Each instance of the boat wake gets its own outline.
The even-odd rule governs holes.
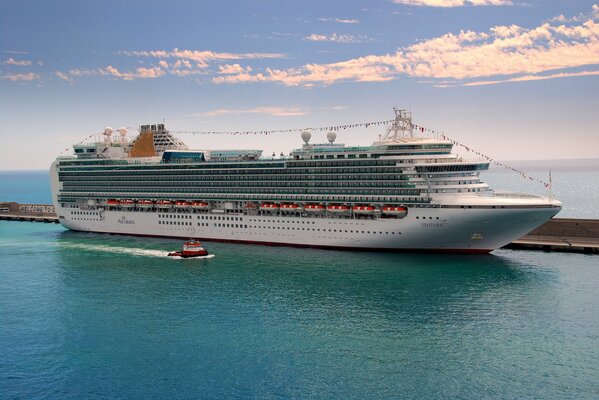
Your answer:
[[[105,245],[75,244],[77,243],[62,243],[61,247],[74,248],[92,251],[99,251],[104,252],[125,254],[139,256],[154,257],[174,259],[184,259],[181,257],[168,257],[168,251],[156,250],[137,248],[120,247]],[[213,253],[205,256],[195,257],[194,258],[204,259],[213,258]]]

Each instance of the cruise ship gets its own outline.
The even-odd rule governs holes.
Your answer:
[[[205,240],[324,248],[487,253],[511,242],[541,225],[561,210],[561,203],[549,197],[495,191],[480,179],[480,173],[489,168],[489,161],[462,159],[452,152],[453,142],[415,133],[410,112],[395,109],[395,118],[371,146],[347,146],[336,143],[336,132],[328,132],[326,143],[312,144],[310,131],[301,132],[302,145],[285,156],[264,158],[261,150],[192,150],[165,128],[164,124],[143,125],[135,138],[129,140],[127,129],[105,129],[102,139],[73,146],[74,155],[56,158],[50,169],[53,202],[60,222],[66,228],[77,231],[164,237],[195,238]]]

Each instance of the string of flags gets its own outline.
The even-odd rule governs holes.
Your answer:
[[[431,133],[437,135],[437,136],[449,141],[453,144],[461,147],[465,149],[466,151],[474,153],[480,157],[485,159],[492,164],[506,169],[506,170],[514,172],[518,174],[524,179],[542,184],[546,188],[550,188],[551,184],[545,181],[528,175],[522,171],[505,164],[501,162],[497,161],[490,157],[468,146],[467,146],[448,136],[443,132],[433,130],[419,125],[413,124],[413,127],[417,130],[423,133]]]
[[[383,121],[376,121],[321,127],[312,127],[284,129],[249,131],[171,131],[171,133],[178,134],[207,135],[259,135],[280,134],[295,133],[305,131],[338,131],[357,128],[368,128],[372,126],[386,126],[396,121],[394,120],[385,120]],[[416,124],[411,124],[414,129],[423,133],[431,133],[460,147],[469,152],[471,152],[488,161],[493,165],[501,167],[518,174],[524,179],[540,183],[546,188],[550,188],[551,184],[543,180],[528,175],[522,171],[498,161],[470,147],[465,145],[450,137],[441,131],[435,130]],[[98,133],[93,133],[79,142],[74,146],[79,145],[85,142]],[[69,151],[71,146],[60,152],[61,156],[64,152]]]
[[[74,146],[77,146],[82,144],[87,141],[99,133],[93,133],[91,134],[79,142],[73,145],[68,147],[61,151],[59,155],[61,155],[66,152],[71,150]]]
[[[171,133],[178,134],[209,135],[261,135],[278,134],[295,133],[305,131],[338,131],[363,127],[368,128],[372,126],[385,126],[395,121],[393,120],[387,120],[383,121],[375,121],[349,124],[333,126],[319,127],[311,127],[287,129],[266,130],[250,131],[170,131]]]

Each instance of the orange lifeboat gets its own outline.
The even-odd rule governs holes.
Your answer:
[[[156,207],[162,209],[170,209],[172,206],[172,202],[168,200],[160,200],[156,201]]]
[[[144,209],[148,209],[153,207],[154,203],[153,201],[149,200],[139,200],[138,203],[137,202],[139,208]]]
[[[130,199],[122,199],[124,200],[120,200],[120,203],[121,207],[127,208],[131,208],[135,206],[135,201]]]
[[[383,214],[394,215],[399,217],[402,218],[406,216],[408,211],[406,207],[402,206],[383,206],[382,209]]]
[[[190,202],[184,201],[176,201],[175,204],[175,208],[180,209],[185,209],[190,208],[192,204]]]
[[[275,203],[262,203],[260,206],[260,210],[267,211],[275,211],[279,209],[279,205]]]
[[[120,201],[115,199],[111,199],[107,200],[107,205],[110,206],[118,206],[120,205]]]
[[[357,205],[352,207],[353,211],[353,212],[357,214],[371,214],[375,212],[375,207],[366,205]]]
[[[280,205],[280,209],[283,211],[301,211],[302,209],[302,207],[297,204],[293,203],[283,203]]]
[[[325,206],[321,204],[306,204],[304,207],[305,211],[308,212],[322,212],[325,210]]]
[[[201,201],[195,201],[191,202],[191,207],[194,209],[198,209],[202,210],[210,208],[209,207],[209,203]]]
[[[329,212],[338,213],[345,213],[349,211],[350,209],[350,207],[346,205],[329,205],[328,204],[327,209]]]

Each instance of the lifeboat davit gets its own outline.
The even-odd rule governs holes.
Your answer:
[[[383,214],[394,215],[399,217],[402,218],[406,216],[408,211],[406,207],[402,206],[383,206],[382,209]]]
[[[262,203],[260,206],[260,210],[267,211],[275,211],[279,209],[279,205],[275,203]]]
[[[209,203],[201,201],[195,201],[191,202],[191,207],[194,209],[204,210],[209,208]]]
[[[183,245],[182,251],[168,253],[168,256],[178,256],[184,258],[189,258],[194,257],[205,256],[209,253],[204,249],[199,241],[195,240],[190,240]]]
[[[170,209],[172,206],[172,202],[168,200],[158,200],[156,203],[156,207],[162,209]]]
[[[280,205],[280,209],[283,211],[301,211],[302,209],[303,208],[299,205],[294,203],[283,203]]]
[[[118,206],[120,205],[120,201],[115,199],[109,199],[106,204],[109,206]]]
[[[139,200],[138,203],[137,202],[139,208],[144,209],[148,209],[153,207],[154,203],[153,201],[149,200]]]
[[[175,208],[180,209],[185,209],[190,208],[192,204],[190,202],[184,201],[176,201],[175,204]]]
[[[359,214],[371,214],[375,212],[375,207],[371,206],[363,205],[357,205],[352,208],[354,213]]]
[[[131,208],[135,206],[135,201],[130,199],[122,199],[124,200],[120,200],[120,203],[121,207],[127,208]]]
[[[338,213],[345,213],[349,211],[350,209],[350,207],[346,205],[329,205],[328,204],[327,209],[329,212]]]
[[[304,210],[307,212],[322,212],[325,210],[325,206],[321,204],[307,204],[304,206]]]

